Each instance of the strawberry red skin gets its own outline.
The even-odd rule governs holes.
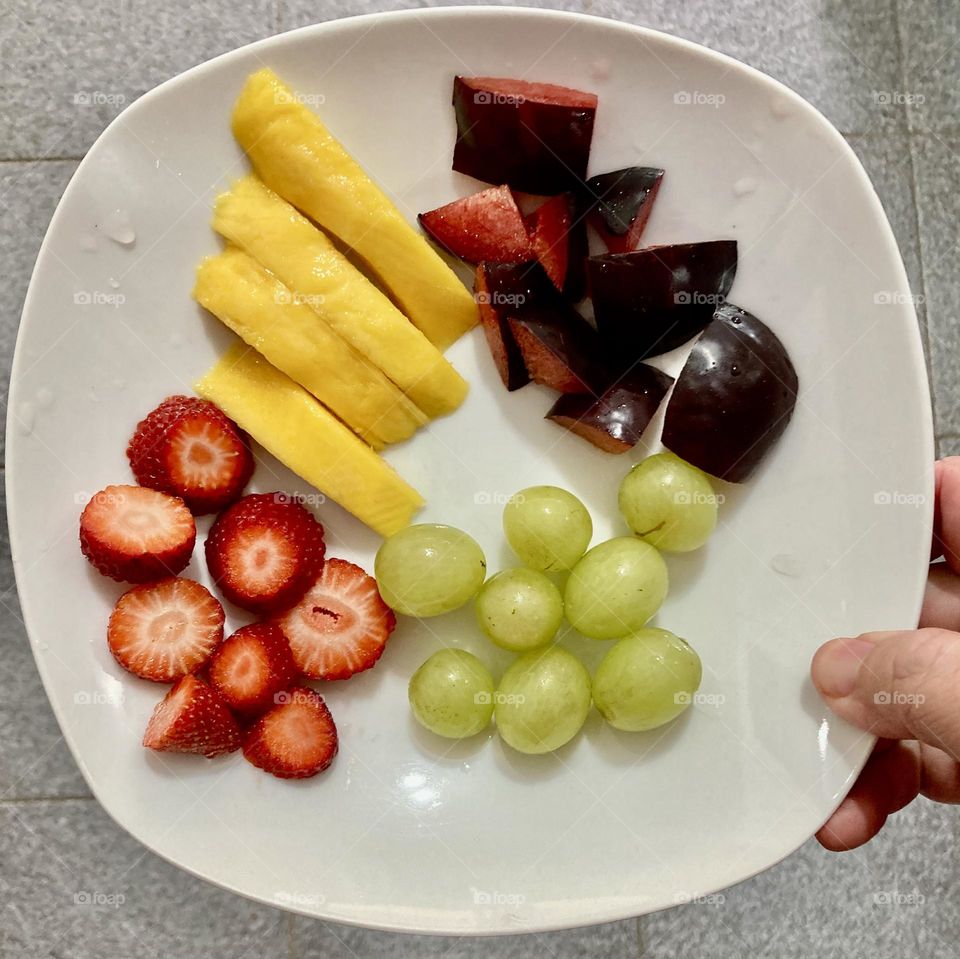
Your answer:
[[[140,422],[128,445],[127,454],[134,476],[141,485],[182,497],[194,514],[199,515],[219,511],[239,497],[252,475],[255,466],[247,435],[213,403],[196,397],[177,395],[167,398]],[[235,455],[229,473],[212,487],[197,487],[179,479],[175,458],[177,436],[204,427],[216,432]]]
[[[260,714],[275,704],[276,695],[287,688],[299,675],[288,643],[279,625],[268,623],[257,623],[243,627],[229,637],[217,648],[208,665],[207,671],[210,684],[233,710],[248,716]],[[253,680],[246,682],[236,677],[234,671],[239,668],[239,662],[248,658],[253,659],[258,674]]]
[[[152,582],[178,573],[190,563],[196,537],[195,526],[182,500],[157,492],[124,485],[111,485],[94,495],[81,513],[79,535],[81,550],[92,565],[102,574],[118,582],[137,583]],[[132,500],[157,501],[154,497],[164,497],[174,522],[169,539],[156,549],[132,551],[114,536],[110,528],[111,514],[118,508],[118,504]]]
[[[294,687],[276,697],[280,702],[264,715],[248,730],[243,743],[243,752],[246,759],[254,765],[281,779],[302,779],[311,777],[328,768],[338,751],[338,735],[334,721],[321,696],[312,689],[305,687]],[[295,729],[284,729],[285,722],[292,717],[295,722]]]
[[[298,602],[323,569],[325,549],[323,526],[301,504],[287,494],[273,492],[261,494],[250,494],[240,499],[219,516],[211,528],[205,544],[205,552],[209,570],[218,587],[230,602],[258,615],[267,616],[286,610]],[[247,581],[238,558],[240,544],[254,541],[261,534],[280,540],[295,558],[288,573],[267,588],[261,589]]]
[[[236,721],[225,703],[217,693],[196,676],[189,674],[178,681],[155,709],[144,734],[143,745],[156,751],[162,751],[199,754],[209,758],[237,750],[241,744],[241,733]]]
[[[172,577],[154,583],[139,585],[123,594],[118,600],[109,620],[107,632],[108,647],[116,660],[124,669],[146,680],[165,683],[175,682],[185,675],[202,667],[223,639],[224,610],[218,600],[202,585],[192,580]],[[165,662],[163,646],[152,646],[146,651],[136,649],[136,637],[129,636],[136,626],[138,613],[155,601],[171,595],[180,596],[183,606],[193,608],[195,619],[203,624],[203,637],[191,650],[180,652],[172,649]]]
[[[557,289],[562,291],[566,283],[570,244],[569,235],[573,219],[574,205],[571,195],[563,194],[548,199],[530,215],[526,219],[532,250]]]
[[[508,186],[501,186],[459,199],[434,210],[420,214],[419,221],[424,230],[440,245],[467,262],[475,264],[481,262],[506,263],[526,261],[534,258],[524,219]]]

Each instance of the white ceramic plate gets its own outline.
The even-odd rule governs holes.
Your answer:
[[[627,917],[704,895],[764,869],[794,850],[828,817],[861,767],[872,741],[828,715],[807,679],[811,653],[830,636],[916,624],[929,534],[932,440],[926,377],[907,280],[887,220],[862,168],[838,133],[802,99],[754,70],[684,41],[618,23],[562,13],[504,8],[407,11],[324,24],[254,44],[189,71],[135,102],[95,143],[67,189],[42,248],[24,310],[10,394],[7,472],[11,536],[23,610],[39,668],[62,730],[92,790],[114,818],[148,847],[195,874],[252,897],[330,919],[391,929],[463,934],[540,930]],[[693,641],[706,665],[701,697],[681,721],[653,734],[618,734],[592,715],[583,734],[553,757],[525,758],[504,749],[494,733],[454,746],[419,731],[408,717],[405,684],[414,667],[442,643],[470,647],[499,671],[508,659],[479,638],[469,610],[425,623],[402,622],[376,670],[324,690],[341,731],[342,751],[329,773],[295,785],[264,775],[235,755],[214,761],[150,755],[138,745],[147,718],[164,689],[123,674],[105,648],[104,623],[121,588],[100,578],[78,552],[76,520],[85,496],[109,483],[131,481],[123,449],[137,419],[167,394],[189,389],[231,339],[189,299],[194,265],[219,246],[207,223],[213,198],[246,165],[228,130],[228,113],[246,74],[267,63],[317,106],[327,123],[410,216],[480,187],[449,169],[455,127],[449,96],[454,73],[518,76],[596,90],[600,98],[591,171],[644,162],[666,167],[667,176],[646,235],[648,243],[736,237],[741,260],[731,298],[773,326],[800,371],[801,402],[783,440],[747,487],[726,489],[721,526],[706,550],[669,560],[673,590],[657,621]],[[641,455],[608,457],[542,419],[550,397],[538,386],[507,395],[475,330],[448,353],[473,387],[466,405],[387,457],[428,499],[422,519],[461,525],[482,542],[492,570],[512,563],[499,531],[503,497],[528,484],[557,483],[581,495],[595,516],[595,542],[623,529],[616,515],[616,484]],[[333,504],[317,509],[328,528],[331,552],[371,566],[377,539]],[[262,456],[254,488],[311,492],[272,459]],[[592,668],[607,644],[566,638]],[[197,560],[187,574],[207,579]]]

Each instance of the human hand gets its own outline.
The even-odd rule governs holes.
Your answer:
[[[903,808],[921,794],[937,802],[960,803],[960,566],[960,457],[951,457],[937,462],[933,560],[942,556],[945,562],[931,564],[918,630],[867,633],[858,637],[834,639],[817,650],[812,665],[812,680],[832,711],[857,726],[880,737],[872,754],[848,796],[816,836],[823,846],[834,851],[850,850],[866,842],[879,832],[889,815]]]

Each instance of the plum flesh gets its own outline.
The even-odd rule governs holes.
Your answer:
[[[759,318],[727,302],[716,309],[713,319],[694,346],[679,376],[666,412],[662,441],[669,450],[713,476],[736,483],[746,481],[786,428],[795,408],[798,386],[797,373],[781,341]]]
[[[592,177],[586,184],[587,192],[591,202],[590,221],[611,253],[622,253],[636,250],[660,187],[664,172],[661,168],[643,167],[632,167]]]
[[[737,265],[737,244],[733,239],[648,247],[634,252],[591,257],[588,261],[589,282],[598,329],[612,357],[624,357],[628,362],[668,352],[689,340],[711,321],[715,308],[724,300],[733,282]]]
[[[453,160],[454,170],[493,184],[508,184],[516,190],[541,195],[552,195],[581,187],[586,174],[597,102],[597,95],[560,86],[503,78],[457,76],[454,81],[453,98],[458,131]]]

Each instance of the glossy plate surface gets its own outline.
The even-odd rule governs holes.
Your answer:
[[[538,930],[629,917],[703,895],[766,868],[800,845],[830,814],[865,759],[871,739],[830,718],[807,680],[810,654],[827,637],[915,624],[929,539],[932,444],[930,407],[916,319],[896,244],[870,182],[844,140],[802,99],[750,68],[689,43],[610,21],[541,10],[475,8],[414,11],[328,23],[264,41],[198,67],[144,96],[111,125],[83,160],[53,220],[33,275],[16,352],[10,402],[7,473],[12,544],[24,614],[43,680],[69,745],[99,801],[136,838],[185,869],[247,895],[320,917],[392,929],[471,934]],[[330,771],[312,782],[280,783],[234,756],[210,762],[148,754],[138,743],[162,688],[131,678],[112,661],[104,640],[106,618],[121,588],[98,577],[78,552],[77,517],[86,496],[109,483],[131,481],[123,449],[136,421],[165,395],[189,389],[231,339],[189,299],[195,263],[219,246],[208,225],[213,196],[247,168],[227,126],[231,105],[247,73],[273,66],[313,107],[410,217],[480,187],[449,169],[455,130],[449,95],[454,73],[519,76],[594,90],[601,96],[590,174],[639,163],[668,171],[645,237],[650,244],[730,237],[740,241],[740,266],[730,298],[768,323],[789,349],[800,376],[801,398],[792,426],[747,487],[726,487],[719,531],[701,554],[668,558],[673,589],[656,622],[690,639],[703,657],[706,678],[693,710],[667,729],[643,735],[618,734],[592,715],[581,737],[552,757],[511,755],[493,733],[456,746],[415,729],[406,704],[406,679],[431,650],[450,643],[470,648],[499,673],[511,659],[482,640],[470,609],[424,623],[402,622],[376,670],[323,691],[341,729],[341,753]],[[387,457],[428,499],[422,519],[459,525],[480,540],[492,571],[513,564],[499,528],[503,500],[525,485],[553,482],[585,499],[595,518],[595,543],[623,530],[615,509],[618,480],[642,453],[608,457],[542,418],[553,400],[538,386],[509,395],[501,387],[478,330],[448,352],[473,387],[467,403]],[[318,503],[332,553],[371,566],[377,539],[334,505]],[[312,492],[269,457],[262,456],[253,488]],[[564,642],[594,668],[607,645],[569,636]],[[683,361],[682,348],[663,362],[674,373]],[[206,579],[198,554],[187,574]]]

